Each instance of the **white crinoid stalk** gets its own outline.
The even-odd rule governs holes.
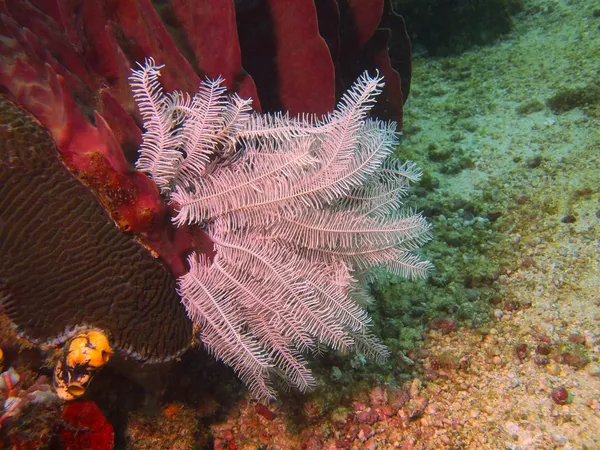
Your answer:
[[[431,265],[412,252],[429,239],[429,226],[421,215],[402,209],[401,200],[411,182],[419,179],[420,173],[411,162],[402,164],[391,155],[397,143],[395,124],[367,118],[383,85],[381,78],[364,73],[343,97],[335,111],[323,119],[251,113],[251,101],[227,94],[221,79],[204,81],[194,97],[178,92],[165,95],[159,83],[159,66],[150,58],[131,75],[131,85],[144,122],[145,132],[137,167],[150,175],[177,210],[175,224],[197,224],[205,228],[213,241],[216,255],[212,260],[193,253],[189,258],[189,272],[179,279],[179,293],[191,319],[198,325],[203,343],[214,356],[232,367],[260,400],[274,397],[273,378],[280,378],[304,391],[316,384],[302,354],[326,345],[340,351],[354,349],[376,359],[387,357],[387,350],[369,331],[369,318],[357,299],[363,294],[355,277],[380,265],[395,274],[412,278],[425,276]]]

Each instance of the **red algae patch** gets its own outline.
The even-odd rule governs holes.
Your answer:
[[[103,414],[95,403],[90,401],[75,401],[66,405],[63,409],[62,414],[63,425],[59,434],[64,450],[79,450],[83,449],[96,450],[112,450],[114,447],[114,433],[112,425],[107,421]]]

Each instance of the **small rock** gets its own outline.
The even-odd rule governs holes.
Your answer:
[[[595,399],[591,399],[588,403],[588,405],[591,409],[596,411],[600,411],[600,400]]]
[[[600,364],[596,363],[591,363],[589,364],[588,364],[586,369],[588,373],[588,374],[594,377],[600,377]]]
[[[348,416],[348,411],[344,408],[339,408],[335,409],[331,414],[331,420],[335,425],[339,427],[341,426],[343,427],[346,423]]]
[[[387,390],[383,389],[384,388],[378,386],[374,388],[369,392],[369,396],[370,402],[372,406],[380,406],[386,404],[388,400],[388,394]]]
[[[370,438],[366,443],[365,441],[365,449],[368,450],[376,450],[379,448],[377,443],[375,439],[374,438]]]
[[[356,411],[363,411],[367,409],[367,405],[365,403],[359,402],[354,402],[352,405],[353,410]]]
[[[507,421],[504,426],[504,428],[506,432],[512,435],[517,435],[519,434],[521,430],[518,424],[515,423],[511,421]]]
[[[571,342],[581,344],[585,344],[585,336],[577,333],[573,333],[568,337],[568,341]]]
[[[556,376],[560,375],[561,371],[561,366],[553,362],[551,363],[550,363],[546,366],[546,370],[547,370],[549,374]]]
[[[429,322],[429,326],[430,330],[434,330],[439,331],[443,334],[447,334],[455,331],[458,327],[458,320],[451,318],[434,318]]]
[[[418,378],[414,378],[412,381],[409,391],[409,395],[414,398],[415,397],[419,395],[422,385],[422,381]]]
[[[405,409],[410,420],[415,420],[423,416],[426,406],[427,408],[428,400],[422,397],[415,397],[409,401],[405,407]]]
[[[362,411],[357,414],[356,415],[356,419],[358,423],[362,423],[371,424],[375,423],[377,421],[378,417],[377,413],[374,411],[369,411]]]
[[[577,368],[581,368],[585,366],[588,361],[582,356],[578,354],[574,353],[563,353],[561,356],[561,361],[566,364],[573,367]]]
[[[550,346],[546,344],[539,344],[536,348],[536,354],[546,356],[550,354],[551,352]]]
[[[553,440],[556,445],[563,446],[568,443],[568,441],[566,437],[561,435],[555,434],[553,434],[552,437]]]
[[[560,386],[552,390],[551,395],[552,400],[557,404],[562,405],[563,405],[569,402],[570,400],[569,392],[564,387]]]
[[[261,403],[257,403],[255,406],[255,412],[263,417],[268,420],[273,420],[276,416],[276,414]]]
[[[367,439],[373,436],[375,433],[374,429],[371,426],[367,425],[361,425],[360,428],[359,434],[358,436],[363,442]],[[361,435],[364,437],[361,439]]]
[[[319,450],[323,448],[323,444],[322,442],[318,437],[312,436],[306,441],[305,448],[307,450]]]
[[[389,396],[389,404],[393,412],[397,412],[410,398],[408,392],[401,390],[395,389],[390,391]]]
[[[389,405],[383,405],[385,406],[376,409],[377,416],[379,421],[383,420],[394,415],[394,411],[393,411],[391,406]]]
[[[323,417],[323,408],[319,403],[309,401],[305,403],[303,407],[304,413],[308,420],[312,422],[319,420]]]
[[[515,353],[517,357],[521,360],[522,360],[527,356],[528,352],[528,348],[527,344],[523,343],[520,343],[515,346]]]
[[[598,340],[596,335],[590,331],[585,331],[584,333],[585,339],[585,343],[586,347],[591,348],[595,346],[597,344]]]

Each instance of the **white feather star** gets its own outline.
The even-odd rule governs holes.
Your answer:
[[[275,397],[272,377],[280,377],[303,391],[314,387],[315,381],[302,354],[325,344],[337,350],[357,349],[376,359],[387,357],[387,349],[368,331],[369,317],[357,301],[361,291],[353,275],[379,265],[405,277],[424,277],[431,265],[411,252],[429,239],[429,227],[421,215],[398,210],[409,183],[418,179],[420,174],[412,163],[400,164],[390,155],[396,145],[395,124],[366,118],[383,86],[382,79],[364,73],[344,96],[334,112],[321,121],[313,117],[291,118],[286,114],[270,115],[251,114],[251,101],[227,95],[221,79],[203,82],[195,97],[180,93],[164,95],[158,80],[160,67],[150,58],[131,75],[131,85],[146,128],[137,168],[149,174],[177,209],[176,224],[198,224],[206,229],[213,241],[217,256],[211,261],[203,255],[192,254],[189,259],[190,271],[179,279],[179,292],[191,319],[199,326],[202,342],[215,357],[232,366],[254,395],[263,400]]]

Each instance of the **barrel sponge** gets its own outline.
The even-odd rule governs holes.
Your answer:
[[[127,356],[146,362],[166,361],[179,355],[191,344],[192,326],[176,292],[175,280],[165,266],[146,249],[129,236],[121,233],[90,191],[68,171],[62,162],[50,136],[37,122],[5,98],[0,97],[0,229],[0,296],[2,307],[22,337],[39,345],[62,343],[83,328],[94,328],[107,332],[114,348]]]

